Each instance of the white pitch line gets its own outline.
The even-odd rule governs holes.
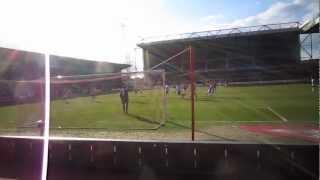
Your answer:
[[[274,110],[270,107],[268,107],[266,108],[279,118],[283,121],[286,122],[288,121],[286,118]]]

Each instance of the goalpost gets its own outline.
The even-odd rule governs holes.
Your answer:
[[[176,70],[176,73],[180,74],[180,76],[184,76],[185,73],[188,77],[182,77],[180,80],[179,84],[177,84],[177,89],[181,89],[180,85],[182,84],[184,92],[185,93],[186,87],[187,89],[189,84],[190,86],[190,96],[191,102],[190,100],[191,111],[190,109],[191,115],[191,138],[193,142],[195,138],[195,83],[196,79],[195,74],[195,63],[194,65],[195,58],[195,54],[194,49],[190,44],[189,46],[181,51],[170,57],[158,64],[150,68],[150,70],[153,70],[167,64],[167,65],[174,66]],[[186,54],[187,58],[186,59],[182,58],[181,63],[180,61],[181,66],[183,66],[183,63],[187,64],[183,67],[185,68],[176,66],[172,64],[169,64],[169,62],[175,62],[178,57]],[[187,62],[183,62],[184,59]]]
[[[82,127],[76,125],[62,128],[66,129],[70,128],[75,129],[98,129],[125,130],[154,130],[158,129],[165,124],[167,116],[167,110],[165,90],[165,72],[162,70],[149,70],[149,71],[96,74],[65,76],[60,75],[51,78],[51,84],[53,99],[59,100],[63,97],[65,92],[72,92],[72,96],[66,98],[68,105],[72,108],[73,106],[78,107],[72,99],[80,97],[91,99],[86,107],[89,108],[100,107],[101,103],[106,108],[106,112],[102,112],[103,117],[92,117],[92,121],[90,127]],[[118,119],[119,124],[113,126],[112,123],[106,127],[107,125],[97,127],[94,125],[95,121],[108,121],[112,122]],[[63,118],[63,111],[59,112],[54,111],[53,123],[56,119]],[[57,105],[53,104],[52,108],[57,109]],[[125,93],[122,97],[121,93]]]
[[[67,120],[70,115],[65,113],[75,113],[68,111],[63,111],[63,108],[57,108],[58,105],[68,108],[70,107],[71,111],[82,111],[83,116],[79,116],[79,119],[73,123],[65,123],[61,129],[99,129],[122,130],[156,130],[166,124],[170,112],[168,112],[168,101],[166,93],[166,87],[176,85],[182,90],[190,92],[190,98],[183,98],[191,102],[181,118],[188,119],[190,114],[191,140],[195,140],[195,89],[196,77],[194,61],[195,57],[195,52],[191,45],[186,48],[147,70],[139,72],[126,72],[97,74],[71,75],[66,76],[60,75],[51,78],[51,87],[52,99],[62,101],[62,103],[65,92],[71,92],[71,97],[66,96],[67,103],[64,105],[60,103],[52,103],[53,110],[51,114],[52,123],[55,128],[59,128],[61,121]],[[174,67],[175,71],[170,73],[162,66],[169,65]],[[83,106],[91,111],[93,115],[88,118],[86,112],[82,110]],[[86,128],[82,126],[81,121],[87,122]],[[120,94],[124,91],[125,96],[121,98]],[[104,110],[98,110],[103,106]],[[179,119],[180,114],[175,116]],[[83,105],[80,103],[88,103]],[[96,108],[93,110],[89,109]]]

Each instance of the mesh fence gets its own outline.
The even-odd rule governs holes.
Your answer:
[[[148,130],[157,129],[165,123],[166,117],[166,98],[164,90],[165,76],[164,72],[160,70],[156,71],[152,71],[137,72],[123,73],[93,74],[68,76],[59,75],[51,78],[51,91],[52,95],[51,110],[51,128],[60,130],[75,129],[97,129],[114,131],[137,130]]]

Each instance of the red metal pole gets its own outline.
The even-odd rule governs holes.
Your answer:
[[[195,129],[195,112],[194,114],[195,108],[194,100],[195,94],[195,80],[194,63],[194,51],[191,45],[189,47],[189,72],[191,88],[191,111],[192,129],[192,141],[194,141],[194,139],[195,133],[194,135]]]

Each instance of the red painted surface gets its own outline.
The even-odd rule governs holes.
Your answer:
[[[320,128],[316,125],[291,125],[283,124],[283,125],[276,124],[274,125],[241,125],[240,128],[244,129],[251,132],[263,134],[267,134],[276,137],[284,137],[288,138],[297,139],[319,143],[320,141]]]

